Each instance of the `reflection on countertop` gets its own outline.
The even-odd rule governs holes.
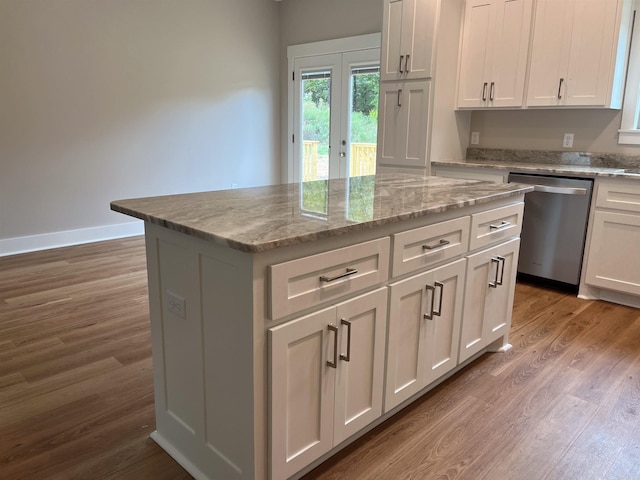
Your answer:
[[[376,174],[378,175],[278,185],[114,201],[111,205],[112,210],[200,238],[229,246],[238,250],[254,253],[365,229],[522,194],[531,191],[531,187],[517,184],[499,184],[474,180],[455,179],[406,174]]]

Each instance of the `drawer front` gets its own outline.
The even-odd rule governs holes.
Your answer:
[[[394,235],[393,252],[393,265],[392,270],[393,278],[464,254],[468,251],[471,216],[466,216],[459,218],[400,233]]]
[[[522,220],[525,203],[521,202],[516,204],[487,211],[472,215],[471,224],[471,232],[469,249],[472,250],[485,247],[510,238],[519,236],[522,228]]]
[[[602,181],[599,185],[596,202],[596,206],[600,208],[606,208],[620,210],[630,212],[640,213],[640,182],[629,183],[625,182]]]
[[[269,267],[270,281],[270,311],[272,320],[309,308],[326,301],[344,296],[376,285],[387,280],[389,272],[390,238],[386,237],[380,239],[282,263]]]

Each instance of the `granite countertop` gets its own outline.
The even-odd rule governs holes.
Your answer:
[[[519,184],[499,184],[481,181],[402,174],[379,174],[372,176],[207,192],[113,201],[110,206],[112,210],[203,239],[246,252],[258,253],[276,248],[343,234],[517,195],[532,191],[532,187]]]
[[[587,177],[594,177],[598,176],[640,179],[640,157],[631,155],[599,154],[584,152],[567,152],[545,151],[468,148],[466,160],[448,160],[431,161],[432,165],[481,168],[506,170],[516,172],[543,173],[561,175],[577,175]]]

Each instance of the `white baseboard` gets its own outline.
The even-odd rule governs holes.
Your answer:
[[[138,221],[120,224],[73,230],[21,237],[10,238],[6,239],[0,239],[0,257],[23,253],[81,244],[145,234],[144,233],[144,222]]]

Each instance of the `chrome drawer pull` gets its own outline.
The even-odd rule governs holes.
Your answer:
[[[511,223],[507,221],[502,221],[500,225],[496,225],[490,224],[489,228],[493,230],[493,229],[497,230],[505,228],[511,225]]]
[[[431,299],[430,313],[428,314],[424,313],[424,319],[431,320],[432,320],[435,313],[434,306],[435,308],[434,302],[435,304],[435,287],[430,285],[426,285],[426,290],[432,292]]]
[[[346,361],[346,362],[350,362],[350,358],[351,336],[351,322],[348,321],[344,319],[341,319],[341,325],[346,325],[347,327],[347,351],[346,355],[340,354],[340,359]]]
[[[335,369],[337,368],[337,360],[338,338],[338,329],[337,327],[332,325],[328,325],[328,330],[334,332],[334,348],[333,361],[327,360],[327,365]]]
[[[340,274],[333,277],[328,277],[323,275],[319,277],[320,281],[328,283],[336,280],[354,275],[358,273],[358,270],[356,269],[351,268],[347,268],[345,273]]]
[[[437,245],[423,245],[422,249],[423,248],[425,250],[433,250],[450,244],[450,242],[446,240],[442,239],[441,239]]]

